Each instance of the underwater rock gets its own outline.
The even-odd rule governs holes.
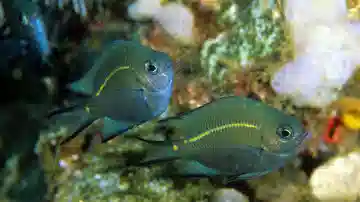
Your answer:
[[[206,201],[211,195],[214,189],[208,180],[193,181],[185,179],[179,179],[176,181],[162,176],[164,171],[161,167],[155,166],[148,168],[137,168],[133,167],[124,169],[124,159],[137,158],[136,154],[143,149],[141,142],[130,139],[116,138],[105,144],[101,144],[93,151],[76,155],[77,158],[67,164],[62,163],[68,155],[64,151],[59,157],[60,161],[56,169],[48,169],[47,176],[55,176],[53,184],[56,184],[56,190],[54,190],[54,201],[59,202],[77,201],[100,202],[114,201],[125,202],[125,201],[134,202],[138,201],[147,202],[157,201],[162,202],[175,202]],[[42,147],[50,144],[55,140],[50,137],[41,140]]]
[[[256,198],[258,201],[275,202],[318,202],[312,196],[308,188],[308,179],[305,173],[301,170],[294,164],[290,164],[279,171],[271,173],[263,177],[254,179],[248,181],[251,187],[256,190]]]
[[[243,194],[239,192],[234,189],[225,188],[223,189],[216,190],[213,196],[210,200],[210,202],[247,202],[249,201],[247,197]]]
[[[356,199],[360,197],[360,151],[354,151],[344,156],[340,156],[336,157],[323,165],[317,168],[313,173],[310,179],[310,186],[312,190],[313,195],[319,199],[323,201],[356,201]]]

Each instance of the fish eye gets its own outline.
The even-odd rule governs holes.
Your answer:
[[[278,127],[278,128],[276,132],[278,136],[282,139],[287,140],[292,138],[293,136],[293,131],[291,127],[289,126],[282,126]]]
[[[153,62],[149,61],[148,60],[145,64],[145,70],[150,73],[153,74],[157,74],[158,72],[158,68]]]

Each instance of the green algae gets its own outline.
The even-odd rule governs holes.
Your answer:
[[[286,41],[284,24],[282,19],[273,17],[273,9],[267,9],[261,12],[259,6],[254,3],[248,7],[239,5],[232,1],[224,1],[224,5],[218,15],[219,23],[229,28],[220,33],[216,38],[207,40],[204,44],[201,51],[201,58],[202,66],[207,73],[208,77],[217,81],[221,80],[226,73],[232,69],[244,69],[255,65],[264,61],[276,60],[280,56]]]

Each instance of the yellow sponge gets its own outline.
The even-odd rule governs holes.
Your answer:
[[[346,113],[342,115],[342,121],[345,127],[346,127],[353,130],[359,130],[360,128],[360,116],[358,116],[352,113]]]

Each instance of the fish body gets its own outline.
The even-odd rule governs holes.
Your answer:
[[[247,179],[253,177],[260,176],[277,169],[296,156],[297,150],[308,134],[303,127],[302,123],[295,118],[284,113],[261,102],[243,97],[232,96],[221,98],[194,110],[185,113],[178,116],[162,120],[159,124],[160,131],[167,131],[167,138],[164,142],[152,145],[140,163],[146,165],[156,162],[163,161],[172,161],[175,168],[173,174],[203,176],[224,176],[228,179]]]
[[[102,135],[105,141],[135,126],[152,119],[158,116],[166,110],[169,104],[172,90],[173,72],[171,59],[164,53],[155,51],[140,44],[130,41],[117,40],[105,45],[101,45],[100,50],[97,54],[91,55],[93,60],[89,69],[80,80],[73,82],[68,86],[71,90],[88,96],[88,98],[73,109],[65,110],[64,113],[56,113],[53,119],[56,125],[67,125],[72,135],[70,139],[75,136],[84,127],[95,120],[100,118],[104,119]]]

